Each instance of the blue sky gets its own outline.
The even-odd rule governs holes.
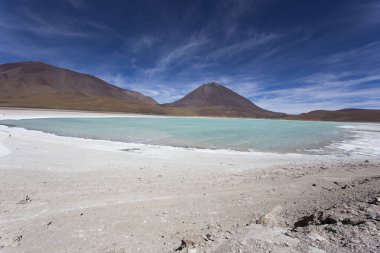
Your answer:
[[[216,81],[251,99],[256,104],[267,109],[290,113],[298,113],[318,109],[365,108],[380,108],[380,0],[320,0],[316,1],[302,0],[228,0],[224,1],[204,0],[141,0],[137,1],[73,0],[0,0],[0,63],[33,60],[39,60],[48,63],[95,75],[115,85],[144,93],[162,103],[176,100],[201,84]]]

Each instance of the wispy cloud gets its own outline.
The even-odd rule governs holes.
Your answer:
[[[197,51],[200,47],[204,45],[208,42],[208,38],[201,38],[193,37],[185,44],[173,49],[162,56],[156,63],[154,68],[148,69],[144,71],[147,75],[153,76],[151,75],[156,75],[163,72],[169,70],[167,69],[172,68],[190,61],[195,55]]]
[[[99,38],[111,34],[115,37],[116,33],[109,26],[90,20],[83,21],[82,19],[62,14],[54,14],[37,12],[25,5],[24,5],[19,8],[17,13],[10,14],[5,12],[0,9],[0,29],[4,32],[10,32],[14,35],[19,34],[17,35],[27,37],[31,34],[40,37],[46,37],[50,39],[52,36],[57,37],[61,37],[81,39],[90,39]],[[70,0],[69,2],[75,2],[78,7],[85,3],[84,1],[74,0]]]
[[[269,109],[282,111],[289,113],[299,113],[319,109],[328,109],[333,110],[345,108],[359,107],[364,108],[380,108],[380,75],[373,75],[357,78],[350,77],[346,74],[341,76],[335,77],[332,75],[317,77],[319,76],[306,77],[305,82],[309,85],[298,87],[274,90],[261,91],[258,95],[253,98],[258,104]],[[365,84],[375,82],[372,86],[362,87]]]
[[[126,40],[126,45],[135,53],[139,53],[145,50],[150,50],[157,40],[157,39],[154,35],[148,34],[143,34],[136,37],[132,38]]]
[[[163,82],[158,80],[156,81],[149,80],[147,79],[133,78],[119,74],[113,75],[115,74],[99,74],[98,77],[114,85],[116,85],[125,89],[136,91],[148,96],[152,97],[160,103],[165,103],[172,102],[180,98],[185,95],[189,91],[189,87],[194,88],[199,85],[196,83],[188,83],[183,88],[173,87],[173,84]]]
[[[219,48],[211,52],[207,55],[205,60],[207,61],[212,60],[228,59],[235,56],[245,52],[246,51],[251,50],[259,46],[265,45],[265,44],[270,42],[278,38],[279,36],[280,35],[272,34],[257,34],[252,37],[248,39],[234,43],[224,47]]]
[[[64,2],[65,2],[71,6],[76,9],[81,9],[85,7],[86,5],[86,0],[64,0]]]
[[[354,48],[354,49],[342,52],[335,53],[328,56],[326,58],[325,62],[329,64],[347,64],[359,59],[380,59],[380,41],[375,41],[360,47]]]
[[[3,29],[15,31],[22,31],[45,36],[53,35],[58,36],[81,37],[87,37],[94,34],[87,31],[81,30],[78,26],[80,22],[77,19],[61,17],[59,23],[52,23],[51,20],[49,21],[25,8],[23,8],[22,16],[23,14],[25,18],[20,19],[16,16],[2,15],[0,18],[0,25]]]

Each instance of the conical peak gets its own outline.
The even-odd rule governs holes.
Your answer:
[[[224,87],[222,85],[216,82],[210,82],[205,84],[201,85],[204,87]]]

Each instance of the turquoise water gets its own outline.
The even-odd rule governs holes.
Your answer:
[[[240,151],[258,151],[284,153],[294,152],[307,153],[311,150],[322,149],[333,142],[341,141],[350,137],[349,133],[338,127],[346,124],[341,123],[270,120],[230,119],[168,117],[170,118],[156,117],[116,117],[114,118],[58,118],[40,119],[6,120],[0,121],[0,124],[4,124],[66,136],[116,141],[171,146],[216,149],[228,149]]]

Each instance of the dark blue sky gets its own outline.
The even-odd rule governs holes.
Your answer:
[[[137,1],[75,0],[0,0],[0,63],[31,60],[38,60],[79,71],[93,74],[121,87],[139,91],[151,96],[160,102],[169,102],[175,100],[201,84],[212,81],[217,81],[247,97],[260,106],[272,110],[295,113],[319,109],[338,109],[347,107],[368,108],[380,108],[380,0],[251,0],[230,0],[226,1],[202,0],[141,0]]]

